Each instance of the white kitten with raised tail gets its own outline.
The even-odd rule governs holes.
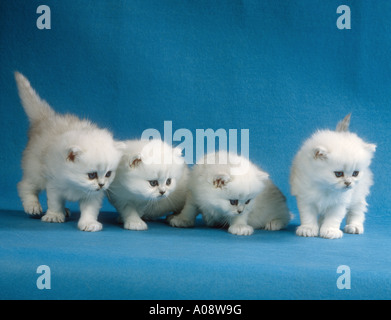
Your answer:
[[[107,192],[108,199],[113,205],[119,213],[125,229],[134,230],[147,230],[148,226],[143,220],[150,220],[165,216],[173,212],[180,212],[184,206],[187,190],[188,168],[181,154],[181,150],[170,146],[166,143],[160,140],[130,140],[125,142],[126,146],[116,177]]]
[[[296,231],[297,236],[314,237],[319,235],[324,238],[332,239],[343,237],[343,232],[339,229],[342,221],[346,215],[345,233],[363,234],[364,229],[363,225],[367,208],[366,198],[373,183],[372,173],[369,167],[377,145],[365,142],[355,134],[348,131],[350,120],[350,113],[337,126],[336,131],[324,130],[318,131],[304,143],[294,159],[292,167],[290,180],[292,193],[296,198],[300,216],[301,224]]]
[[[255,229],[279,230],[287,226],[291,218],[284,196],[269,178],[268,174],[257,167],[245,158],[225,151],[208,154],[193,167],[189,179],[189,191],[185,206],[179,215],[173,215],[168,218],[170,225],[176,227],[193,227],[198,213],[202,213],[203,219],[207,226],[214,227],[228,227],[228,232],[237,235],[252,235]]]
[[[25,212],[32,215],[38,215],[43,212],[38,197],[40,191],[46,190],[48,210],[41,220],[47,222],[64,222],[67,211],[65,204],[66,200],[79,202],[81,214],[78,224],[79,229],[85,231],[97,231],[102,229],[102,225],[97,220],[104,192],[113,180],[122,154],[120,150],[121,144],[114,141],[111,133],[104,129],[100,129],[89,121],[81,120],[72,115],[61,115],[55,112],[32,88],[29,82],[22,74],[15,72],[15,77],[22,105],[30,121],[29,140],[22,159],[23,179],[18,185],[18,192],[23,204]]]

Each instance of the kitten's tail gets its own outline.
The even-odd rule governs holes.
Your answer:
[[[337,132],[347,132],[349,129],[350,121],[351,117],[351,113],[349,113],[349,114],[345,116],[345,118],[338,123],[336,129]]]
[[[31,123],[33,123],[54,115],[55,113],[46,101],[42,100],[31,86],[29,81],[19,72],[15,72],[15,79],[17,84],[18,90],[22,105]]]

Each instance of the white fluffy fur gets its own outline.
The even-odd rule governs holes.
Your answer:
[[[46,189],[48,209],[42,220],[48,222],[64,222],[67,211],[65,207],[65,201],[79,201],[81,214],[78,224],[79,230],[90,231],[97,231],[102,229],[102,225],[97,220],[104,190],[108,187],[114,178],[116,169],[121,157],[118,145],[113,139],[112,134],[106,130],[98,128],[88,121],[83,121],[72,115],[60,115],[54,112],[50,106],[38,96],[24,76],[16,72],[15,76],[22,104],[30,122],[29,141],[22,158],[23,178],[18,185],[18,191],[26,213],[37,216],[43,212],[38,199],[39,192]],[[90,179],[88,174],[96,172],[97,178]],[[109,170],[111,174],[108,178],[106,176]]]
[[[180,150],[172,147],[160,140],[130,140],[125,142],[126,146],[116,177],[108,191],[108,198],[120,214],[125,229],[134,230],[147,230],[147,224],[140,218],[147,219],[153,219],[164,216],[173,212],[180,212],[184,205],[186,196],[188,173],[188,169]],[[155,181],[156,186],[152,186],[150,181]]]
[[[347,131],[350,120],[350,114],[338,124],[337,131],[323,130],[317,132],[305,142],[297,154],[293,162],[290,180],[292,193],[297,199],[297,203],[300,214],[301,225],[296,230],[296,235],[308,237],[320,236],[326,238],[340,238],[343,234],[340,229],[340,225],[344,217],[347,216],[346,225],[344,231],[348,233],[363,233],[364,229],[363,225],[367,208],[366,197],[369,193],[370,186],[373,184],[372,173],[369,167],[376,148],[374,144],[367,144],[355,134]],[[345,172],[342,177],[337,178],[335,172]],[[359,171],[356,178],[353,173]]]
[[[267,174],[246,159],[235,154],[220,151],[206,155],[203,159],[194,166],[189,176],[189,191],[185,206],[180,214],[170,216],[168,220],[171,226],[178,227],[193,227],[197,216],[200,211],[207,226],[213,227],[220,226],[228,226],[228,232],[238,235],[251,235],[255,229],[279,230],[287,226],[290,220],[290,214],[286,205],[285,197],[271,181]],[[236,204],[231,204],[230,200],[237,200]]]

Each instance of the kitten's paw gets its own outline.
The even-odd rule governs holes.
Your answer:
[[[124,228],[129,230],[140,231],[147,230],[148,228],[147,224],[142,220],[140,219],[136,220],[129,220],[124,222]]]
[[[232,234],[239,235],[252,235],[254,231],[253,227],[243,224],[236,224],[238,225],[233,225],[229,227],[228,232]]]
[[[264,229],[267,230],[273,231],[280,230],[286,227],[287,223],[284,220],[280,219],[275,219],[273,220],[272,220],[265,225]]]
[[[34,215],[40,215],[42,212],[43,211],[41,206],[39,202],[37,201],[31,201],[27,202],[24,202],[23,204],[24,210],[27,214]]]
[[[363,225],[353,224],[349,224],[345,226],[344,231],[345,233],[356,234],[362,234],[364,233],[364,229]]]
[[[194,227],[194,221],[193,221],[186,219],[185,219],[179,215],[172,215],[167,217],[167,220],[170,226],[175,227],[181,228],[185,228]]]
[[[102,230],[102,224],[99,222],[95,220],[79,220],[78,225],[79,230],[83,231],[94,232]]]
[[[340,229],[336,228],[327,227],[323,228],[323,226],[320,230],[320,236],[327,239],[337,239],[342,237],[343,236],[343,232]]]
[[[296,229],[296,235],[304,237],[317,237],[319,233],[319,229],[318,226],[302,225]]]
[[[47,212],[41,219],[42,221],[47,222],[57,223],[61,223],[65,222],[65,215],[62,213],[60,213],[48,211]]]

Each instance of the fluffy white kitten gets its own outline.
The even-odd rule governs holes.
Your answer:
[[[112,203],[119,213],[125,229],[136,230],[147,230],[147,225],[141,218],[149,220],[164,216],[173,212],[180,212],[184,205],[186,196],[188,173],[188,168],[181,154],[181,150],[177,148],[173,148],[167,144],[160,140],[130,140],[125,142],[126,147],[115,178],[107,193],[109,201]]]
[[[319,236],[330,239],[342,237],[343,233],[340,229],[340,224],[346,215],[345,233],[363,234],[363,224],[367,207],[366,197],[369,193],[370,186],[373,184],[372,173],[369,167],[376,148],[374,144],[367,144],[355,134],[348,131],[350,120],[350,113],[337,126],[336,131],[322,130],[317,132],[305,142],[297,154],[293,162],[290,179],[292,195],[296,196],[300,216],[301,224],[296,231],[296,235],[310,237]]]
[[[86,231],[97,231],[102,229],[102,225],[97,220],[102,199],[104,195],[103,191],[108,187],[114,178],[116,169],[121,157],[121,153],[118,148],[119,144],[114,141],[111,133],[106,130],[98,128],[88,121],[83,121],[72,115],[61,115],[56,113],[46,102],[42,100],[31,87],[29,81],[21,74],[16,71],[15,76],[22,104],[30,121],[29,140],[22,159],[23,179],[18,185],[18,192],[23,204],[25,212],[32,215],[38,215],[42,213],[42,208],[38,199],[39,192],[46,189],[48,210],[41,220],[48,222],[64,222],[67,211],[65,204],[66,200],[79,202],[81,214],[78,224],[78,229]]]
[[[228,232],[238,235],[251,235],[255,229],[278,230],[286,227],[291,218],[286,203],[286,199],[276,186],[272,183],[267,174],[243,157],[224,151],[216,153],[211,153],[207,155],[193,167],[189,179],[189,191],[185,206],[179,215],[173,215],[168,218],[170,225],[176,227],[192,227],[199,212],[201,212],[206,225],[211,227],[228,226]]]

